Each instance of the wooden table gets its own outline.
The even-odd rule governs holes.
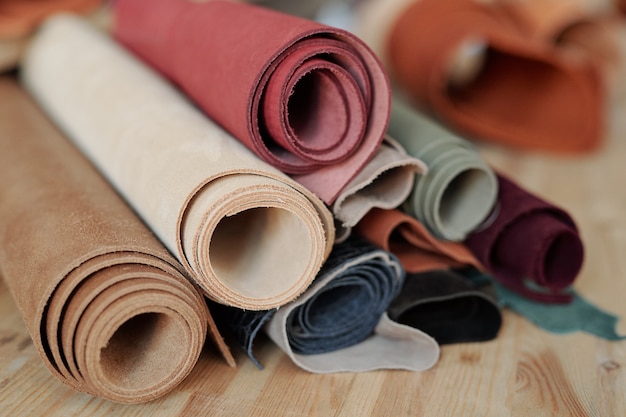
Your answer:
[[[492,342],[443,346],[440,362],[429,372],[384,371],[355,374],[313,375],[299,369],[263,335],[256,345],[258,355],[266,367],[260,372],[239,350],[235,352],[239,367],[230,368],[220,360],[212,346],[207,346],[192,374],[172,393],[151,403],[138,405],[120,405],[75,392],[58,382],[43,366],[5,285],[0,280],[0,416],[108,416],[273,416],[469,416],[590,416],[615,417],[626,416],[626,342],[607,342],[585,334],[556,335],[547,333],[507,310],[498,339]],[[609,106],[610,121],[605,148],[592,155],[572,158],[522,154],[493,147],[482,147],[485,158],[530,190],[568,209],[578,223],[586,246],[586,262],[575,286],[583,296],[607,310],[626,318],[626,99]],[[626,335],[626,321],[617,328]]]

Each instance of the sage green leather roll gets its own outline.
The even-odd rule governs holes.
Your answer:
[[[477,149],[472,143],[455,135],[433,121],[398,100],[394,100],[388,134],[399,142],[410,155],[423,161],[428,167],[428,173],[417,175],[414,188],[403,209],[418,219],[436,236],[443,239],[455,241],[463,240],[467,234],[476,229],[487,217],[495,204],[497,193],[497,180],[492,170],[482,158]]]

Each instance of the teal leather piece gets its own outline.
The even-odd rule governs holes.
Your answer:
[[[579,331],[588,333],[609,341],[617,341],[626,339],[626,335],[619,335],[615,329],[619,321],[619,317],[596,306],[585,299],[571,287],[566,289],[561,292],[572,297],[572,301],[568,303],[544,303],[526,298],[500,284],[489,275],[483,272],[468,268],[458,272],[473,283],[473,285],[479,287],[491,284],[500,305],[517,313],[542,329],[552,333],[561,334],[571,333]],[[524,283],[530,290],[540,293],[547,291],[526,279]]]
[[[616,329],[619,318],[611,313],[603,310],[589,302],[571,288],[565,291],[573,296],[571,303],[564,304],[556,304],[542,303],[525,298],[494,281],[493,283],[498,299],[502,306],[511,309],[544,330],[554,333],[562,334],[582,331],[610,341],[625,340],[626,336],[617,334]]]

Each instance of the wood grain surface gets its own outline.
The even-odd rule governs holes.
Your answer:
[[[626,342],[607,342],[585,334],[555,335],[543,331],[507,310],[498,339],[490,342],[444,346],[440,362],[429,372],[384,371],[353,374],[313,375],[299,369],[263,335],[255,347],[266,369],[260,371],[236,349],[238,368],[230,368],[220,360],[212,346],[207,346],[192,374],[170,395],[150,403],[138,405],[119,405],[75,392],[58,382],[43,366],[32,344],[5,284],[0,281],[0,416],[105,416],[109,417],[152,416],[431,416],[581,416],[626,417]],[[610,123],[604,148],[595,154],[581,157],[554,157],[537,154],[522,154],[494,147],[481,147],[486,160],[530,190],[569,210],[579,225],[586,248],[586,261],[575,286],[583,296],[605,309],[626,318],[626,100],[618,100],[608,106]],[[617,328],[626,335],[625,319]]]

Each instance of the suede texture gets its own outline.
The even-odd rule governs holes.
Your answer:
[[[194,366],[204,345],[208,326],[215,341],[228,354],[198,288],[192,284],[182,267],[84,157],[59,132],[10,76],[0,79],[0,202],[0,270],[44,364],[60,380],[74,389],[113,401],[130,403],[149,401],[165,394],[178,385]]]
[[[388,134],[399,142],[409,154],[424,161],[428,168],[426,173],[416,175],[414,190],[403,206],[404,210],[421,221],[438,238],[460,242],[472,231],[487,218],[495,203],[497,195],[497,181],[493,171],[482,158],[477,148],[470,142],[444,128],[434,121],[396,98],[393,102],[391,119]]]
[[[533,300],[547,302],[570,302],[571,294],[562,291],[573,283],[581,269],[584,258],[584,246],[573,219],[566,211],[542,199],[516,184],[513,180],[498,173],[499,187],[498,203],[490,223],[485,224],[483,228],[471,234],[465,242],[467,246],[501,284]],[[544,289],[545,292],[535,291],[526,284],[527,280]]]
[[[426,175],[428,169],[423,161],[407,154],[403,146],[390,137],[386,137],[373,158],[342,191],[332,206],[333,214],[336,220],[337,230],[336,243],[346,240],[350,235],[353,227],[373,208],[392,209],[401,205],[409,196],[413,188],[416,174]]]
[[[394,299],[387,312],[392,320],[421,330],[433,337],[440,345],[446,344],[489,341],[496,337],[502,324],[502,313],[497,301],[493,296],[489,287],[480,287],[475,285],[461,274],[449,269],[443,269],[414,274],[408,274],[398,297]]]

